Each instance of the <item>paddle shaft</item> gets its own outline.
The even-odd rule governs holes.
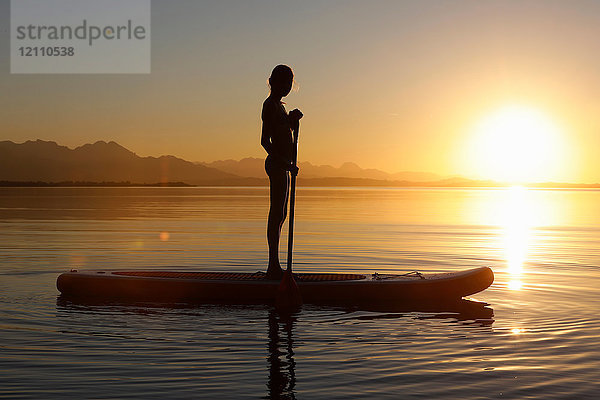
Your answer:
[[[295,196],[296,174],[292,172],[291,183],[290,206],[289,234],[288,239],[288,249],[287,268],[277,289],[275,305],[279,312],[285,315],[298,310],[302,303],[302,297],[298,286],[294,279],[292,271],[293,235],[295,200]],[[297,160],[298,129],[296,129],[293,139],[292,160],[292,165],[296,168]]]
[[[291,273],[292,269],[293,240],[294,217],[295,201],[296,174],[292,173],[291,179],[290,198],[289,224],[288,241],[288,247],[287,268]],[[296,167],[297,162],[298,142],[299,127],[298,127],[293,138],[292,161],[294,167]]]

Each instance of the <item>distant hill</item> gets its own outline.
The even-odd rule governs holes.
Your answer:
[[[264,168],[264,159],[246,158],[239,161],[227,160],[208,163],[194,163],[173,156],[141,157],[115,142],[100,141],[71,149],[51,141],[36,140],[18,144],[11,141],[0,141],[0,186],[142,186],[146,185],[159,186],[264,186],[269,184]],[[298,186],[432,187],[500,187],[509,185],[497,182],[466,179],[461,177],[443,178],[434,174],[415,172],[403,172],[392,174],[373,169],[363,169],[353,163],[346,163],[337,168],[326,165],[315,165],[304,161],[300,166]],[[599,184],[538,183],[526,185],[531,187],[600,188]]]
[[[346,162],[339,167],[335,167],[328,165],[314,165],[309,162],[300,162],[299,166],[302,178],[306,179],[317,178],[350,178],[401,181],[431,182],[443,179],[444,177],[431,173],[406,171],[392,174],[376,169],[363,169],[356,164],[351,162]],[[245,158],[238,161],[230,159],[211,162],[200,162],[199,164],[243,177],[263,178],[265,175],[263,158]]]
[[[256,158],[245,158],[241,160],[226,160],[207,163],[194,163],[173,156],[141,157],[115,142],[100,141],[71,149],[51,141],[36,140],[18,144],[11,141],[0,141],[0,180],[5,185],[10,182],[53,183],[72,185],[95,182],[145,184],[159,184],[178,182],[194,185],[247,185],[251,186],[267,184],[267,178],[264,168],[264,159]],[[348,162],[339,167],[334,167],[327,165],[315,165],[303,161],[300,165],[301,175],[298,183],[308,186],[323,184],[342,186],[354,182],[359,185],[379,186],[403,184],[408,181],[430,182],[441,178],[434,174],[414,172],[406,172],[391,174],[375,169],[363,169],[353,163]]]
[[[114,142],[99,141],[93,144],[88,144],[72,149],[50,141],[35,140],[19,144],[8,141],[0,141],[0,181],[62,182],[66,181],[107,182],[120,182],[127,181],[137,183],[183,182],[194,185],[203,185],[227,182],[234,184],[244,180],[237,176],[216,169],[186,161],[173,156],[149,157],[141,157]]]

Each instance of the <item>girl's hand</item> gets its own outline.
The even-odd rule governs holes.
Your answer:
[[[292,175],[297,176],[298,174],[299,168],[296,166],[290,163],[287,169],[288,169]]]
[[[298,109],[293,109],[295,110],[290,111],[289,116],[292,121],[298,121],[303,117],[303,113]]]
[[[290,124],[293,131],[297,132],[298,130],[299,125],[299,121],[303,116],[302,112],[297,109],[293,109],[295,110],[290,111],[289,116]]]

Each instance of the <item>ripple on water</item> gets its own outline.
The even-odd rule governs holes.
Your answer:
[[[599,230],[577,215],[545,227],[536,227],[519,271],[509,269],[502,244],[503,227],[491,224],[483,209],[496,203],[499,191],[439,190],[307,190],[299,193],[295,269],[308,272],[341,271],[368,273],[376,272],[454,270],[490,264],[494,267],[496,283],[473,297],[490,305],[481,309],[368,309],[307,306],[291,321],[278,318],[268,306],[178,305],[92,305],[57,302],[55,284],[57,274],[70,268],[161,268],[176,265],[178,269],[256,271],[265,267],[264,223],[267,189],[192,189],[145,190],[143,197],[136,189],[85,192],[76,189],[46,191],[41,198],[15,191],[10,199],[0,196],[0,296],[0,398],[197,398],[218,399],[295,398],[310,399],[436,398],[477,399],[498,398],[593,399],[600,390],[597,373],[600,367],[600,325],[595,315],[600,307]],[[573,199],[573,212],[600,203],[599,193],[545,192],[537,195]]]

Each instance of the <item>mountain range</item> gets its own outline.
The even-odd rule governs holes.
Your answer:
[[[302,172],[301,177],[305,179],[320,178],[352,178],[382,180],[395,181],[413,181],[420,182],[437,181],[444,178],[436,174],[424,172],[417,172],[407,171],[396,173],[389,173],[375,169],[364,169],[352,162],[346,162],[339,167],[335,167],[328,165],[315,165],[309,162],[299,162],[299,168]],[[263,178],[265,175],[263,158],[245,158],[238,161],[230,159],[211,162],[201,162],[199,164],[243,177]]]
[[[52,141],[35,140],[22,143],[15,143],[11,141],[0,141],[0,186],[126,186],[131,185],[156,186],[263,186],[268,185],[268,179],[264,170],[264,160],[259,158],[245,158],[241,160],[225,160],[210,162],[193,162],[169,155],[157,157],[142,157],[113,141],[100,141],[72,149]],[[423,172],[403,172],[392,174],[374,169],[364,169],[349,161],[338,167],[301,162],[298,186],[447,187],[502,187],[510,184],[484,180],[474,180],[458,177],[445,177]],[[600,184],[590,184],[545,182],[527,184],[528,187],[547,188],[600,188]]]
[[[0,141],[0,181],[11,182],[129,182],[143,184],[178,182],[194,185],[264,185],[267,181],[264,165],[264,159],[254,158],[245,158],[239,161],[231,160],[208,162],[191,162],[169,155],[157,157],[141,157],[115,142],[100,141],[71,149],[51,141],[36,140],[19,143],[8,141]],[[329,165],[314,165],[308,162],[301,162],[300,167],[299,185],[302,179],[307,185],[313,180],[322,184],[334,184],[337,179],[340,184],[376,186],[383,186],[390,181],[414,181],[427,182],[441,179],[438,175],[418,172],[406,172],[391,174],[375,169],[363,169],[353,163],[348,162],[337,168]]]
[[[237,176],[212,168],[197,164],[172,156],[150,157],[141,157],[115,142],[99,141],[93,144],[88,144],[72,149],[50,141],[35,140],[19,144],[8,141],[0,141],[0,181],[57,182],[71,181],[76,182],[119,182],[152,183],[183,182],[194,185],[204,185],[225,182],[232,184],[241,179]]]

